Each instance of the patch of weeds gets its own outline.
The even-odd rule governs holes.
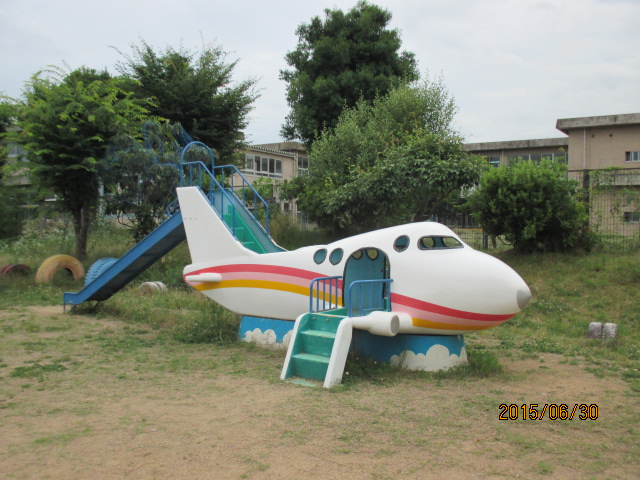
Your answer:
[[[250,470],[242,474],[240,478],[244,479],[248,478],[257,472],[264,472],[270,468],[269,464],[264,463],[251,457],[246,456],[242,459],[245,463],[249,465]]]
[[[567,310],[565,304],[555,302],[548,300],[540,299],[528,307],[530,310],[537,311],[547,314],[552,313],[561,313]]]
[[[395,379],[401,370],[399,368],[387,363],[382,363],[370,358],[366,358],[359,353],[351,353],[347,359],[342,380],[342,384],[347,388],[361,382],[368,382],[379,385],[390,385]]]
[[[444,370],[433,372],[429,372],[429,375],[436,379],[455,379],[478,378],[487,378],[502,374],[504,372],[504,368],[494,353],[482,346],[467,346],[468,364],[459,366]]]
[[[100,339],[101,347],[108,352],[122,352],[133,351],[142,348],[149,348],[157,345],[158,341],[155,339],[147,339],[130,336],[118,337],[120,338],[108,337],[103,337]]]
[[[67,331],[72,329],[72,326],[68,323],[63,323],[65,324],[61,324],[51,325],[45,326],[43,330],[46,332],[62,332]]]
[[[41,329],[39,325],[31,321],[25,321],[21,326],[24,331],[31,333],[36,333],[40,332]]]
[[[82,430],[50,435],[43,437],[38,438],[34,440],[34,445],[66,445],[72,440],[76,438],[81,435],[85,435],[89,433],[91,429],[87,427]]]
[[[535,339],[531,340],[526,340],[522,343],[521,348],[524,352],[553,353],[559,354],[564,353],[564,349],[557,343],[547,339]]]
[[[636,370],[630,370],[622,373],[622,378],[630,384],[630,388],[632,392],[640,392],[640,371]]]
[[[22,346],[27,353],[40,352],[44,350],[47,344],[43,341],[31,341],[29,342],[22,342],[18,345]]]
[[[37,363],[31,365],[13,368],[14,369],[10,376],[16,378],[36,378],[43,382],[45,374],[67,370],[67,367],[57,360],[51,363],[44,365]]]
[[[203,315],[185,321],[175,326],[173,330],[173,338],[183,343],[213,343],[223,345],[231,343],[237,340],[238,322],[238,316],[212,303],[214,310],[210,315]]]
[[[541,474],[542,475],[549,475],[553,473],[554,471],[554,467],[550,463],[542,461],[538,463],[536,467],[537,473]]]

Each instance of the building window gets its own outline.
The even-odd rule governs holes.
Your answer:
[[[553,163],[567,164],[567,157],[566,153],[555,153],[550,152],[546,153],[536,153],[526,154],[528,153],[508,155],[509,163],[513,163],[522,160],[526,161],[530,160],[536,163],[540,163],[541,160],[545,159],[549,159]]]
[[[245,159],[243,172],[255,175],[273,177],[278,178],[282,177],[282,160],[254,155],[245,154]]]
[[[626,162],[640,162],[640,151],[629,151],[631,152],[626,152]]]
[[[308,171],[309,163],[309,159],[305,157],[298,157],[297,162],[298,169],[300,173],[305,173]]]
[[[489,164],[493,167],[499,167],[500,165],[500,157],[498,156],[489,156],[483,155],[482,158],[486,159]]]
[[[627,223],[640,223],[640,212],[624,212],[624,222]]]

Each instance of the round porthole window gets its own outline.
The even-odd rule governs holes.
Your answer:
[[[397,252],[401,252],[406,250],[410,244],[410,240],[408,236],[404,235],[402,235],[395,240],[394,244],[394,248]]]
[[[319,264],[323,263],[326,258],[327,254],[327,250],[325,249],[318,249],[314,254],[313,258],[315,262],[315,263]]]
[[[339,248],[332,251],[329,257],[331,264],[336,265],[341,262],[344,253],[342,249],[340,248]]]

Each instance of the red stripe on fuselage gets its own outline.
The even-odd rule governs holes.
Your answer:
[[[423,301],[392,292],[391,297],[392,305],[402,305],[432,313],[463,319],[486,321],[505,321],[514,316],[516,314],[504,314],[500,315],[490,314],[485,314],[470,312],[454,309]]]
[[[214,273],[249,272],[271,273],[272,274],[284,275],[312,280],[316,278],[320,278],[328,276],[321,273],[296,268],[273,265],[253,264],[234,264],[232,265],[224,265],[197,270],[185,275],[194,275],[204,273]],[[342,280],[339,280],[339,287],[342,288]]]

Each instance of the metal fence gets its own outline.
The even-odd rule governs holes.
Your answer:
[[[640,246],[640,168],[624,169],[614,168],[599,170],[576,170],[568,172],[569,178],[579,182],[582,197],[586,204],[589,215],[589,224],[601,245],[606,248],[636,248]]]
[[[580,199],[586,204],[589,216],[589,225],[599,246],[605,249],[627,249],[640,248],[640,168],[633,169],[573,170],[568,172],[568,177],[578,182]],[[455,218],[444,218],[439,220],[448,226],[466,242],[474,248],[486,250],[498,250],[512,248],[504,238],[485,235],[482,229],[473,223],[474,220],[462,215]]]

